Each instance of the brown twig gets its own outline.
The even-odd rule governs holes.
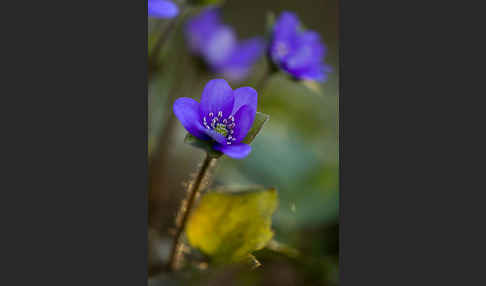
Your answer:
[[[189,184],[187,198],[181,205],[180,210],[178,215],[181,219],[179,224],[177,225],[176,232],[172,246],[172,248],[168,265],[168,270],[173,271],[177,269],[180,258],[182,245],[181,241],[183,232],[189,216],[200,191],[203,180],[206,176],[213,160],[215,160],[208,155],[210,154],[206,154],[206,156],[201,167],[198,172],[197,176],[193,182]]]

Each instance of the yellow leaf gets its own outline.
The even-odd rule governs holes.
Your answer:
[[[263,248],[274,237],[271,228],[271,217],[278,205],[277,193],[275,189],[264,189],[260,187],[243,189],[227,188],[209,192],[203,196],[200,202],[189,218],[186,229],[186,233],[190,244],[212,257],[214,262],[221,263],[236,262],[246,260],[249,253]]]

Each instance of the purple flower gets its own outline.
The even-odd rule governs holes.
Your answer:
[[[179,11],[177,5],[167,0],[148,0],[148,14],[150,17],[159,18],[172,18],[178,15]]]
[[[311,31],[305,31],[300,28],[300,24],[296,15],[290,12],[283,12],[277,20],[273,28],[272,38],[269,53],[272,60],[277,66],[296,78],[306,80],[314,80],[322,82],[327,81],[327,73],[331,72],[331,67],[323,63],[323,59],[327,51],[326,47],[322,41],[318,33]]]
[[[254,38],[239,42],[233,29],[229,26],[223,24],[221,20],[220,9],[212,7],[204,10],[198,15],[190,20],[186,26],[186,38],[191,51],[202,58],[213,72],[220,74],[233,81],[239,81],[245,78],[248,74],[252,66],[264,52],[264,43],[262,39],[258,38]]]
[[[220,151],[230,157],[238,159],[246,157],[250,153],[251,149],[250,145],[241,142],[245,137],[252,126],[255,118],[257,103],[257,94],[256,90],[250,87],[243,87],[233,90],[224,79],[215,79],[208,82],[203,90],[200,103],[190,98],[181,97],[174,102],[173,109],[176,116],[188,132],[199,139],[212,141],[214,150]]]

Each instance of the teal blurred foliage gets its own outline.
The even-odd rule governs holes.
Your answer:
[[[299,257],[290,257],[266,248],[254,254],[263,266],[251,271],[237,265],[219,269],[191,266],[180,273],[173,275],[161,273],[151,278],[148,285],[338,285],[339,177],[338,68],[338,1],[261,1],[251,0],[246,1],[227,1],[223,8],[225,20],[243,37],[261,35],[265,33],[268,12],[273,12],[277,15],[283,10],[295,11],[307,27],[317,30],[330,50],[325,60],[335,68],[327,82],[320,85],[317,91],[293,80],[283,73],[274,74],[259,93],[258,111],[269,114],[270,118],[252,144],[252,151],[248,157],[242,160],[234,160],[223,156],[214,171],[212,187],[228,185],[261,185],[278,189],[280,203],[272,221],[276,240],[300,251]],[[179,25],[163,49],[160,58],[160,68],[149,82],[149,153],[153,156],[155,148],[164,138],[160,137],[172,113],[170,106],[175,98],[185,96],[199,100],[203,86],[208,80],[216,77],[205,72],[197,61],[189,55],[185,46],[182,29]],[[164,156],[169,165],[164,183],[167,201],[158,215],[165,229],[170,229],[177,206],[184,194],[184,189],[180,182],[185,180],[204,156],[204,152],[183,143],[186,132],[177,121]],[[257,86],[268,65],[262,60],[247,81],[238,84],[230,83],[233,89],[242,86]],[[153,44],[159,21],[149,22],[149,52]],[[170,237],[170,233],[161,232],[160,237]]]

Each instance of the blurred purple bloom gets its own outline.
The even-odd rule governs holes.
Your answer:
[[[282,69],[293,76],[298,79],[314,80],[322,82],[327,81],[327,73],[331,72],[331,67],[323,62],[327,50],[318,33],[311,31],[305,31],[301,30],[299,21],[296,15],[290,12],[283,12],[277,20],[273,28],[272,40],[270,46],[269,54],[273,62]]]
[[[167,0],[148,0],[148,13],[149,17],[160,18],[172,18],[178,15],[179,11],[177,5]]]
[[[222,74],[227,78],[233,81],[238,81],[244,79],[248,74],[252,66],[264,52],[264,41],[260,38],[254,38],[239,42],[233,29],[229,26],[223,24],[221,20],[220,9],[212,7],[204,10],[198,15],[190,20],[186,27],[186,38],[190,48],[193,53],[203,58],[212,71],[216,73]]]
[[[238,159],[246,157],[251,152],[251,146],[241,142],[245,137],[252,126],[254,121],[257,107],[257,94],[256,90],[250,87],[243,87],[233,90],[224,79],[215,79],[208,82],[203,90],[200,103],[190,98],[181,97],[174,102],[173,109],[176,116],[188,132],[199,139],[206,140],[210,140],[214,142],[213,149],[221,152],[230,157]]]

